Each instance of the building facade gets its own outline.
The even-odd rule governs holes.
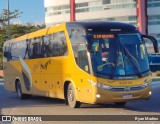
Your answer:
[[[100,21],[98,20],[105,21],[115,21],[127,23],[131,24],[139,28],[142,33],[147,33],[155,37],[160,41],[160,0],[75,0],[76,4],[76,21]],[[70,0],[43,0],[45,1],[44,6],[45,4],[45,22],[47,26],[51,25],[70,21]]]

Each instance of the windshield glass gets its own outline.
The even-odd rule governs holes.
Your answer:
[[[131,34],[105,35],[101,34],[95,35],[88,35],[89,41],[89,46],[92,52],[91,51],[91,56],[92,64],[94,72],[95,72],[100,75],[112,76],[116,76],[120,77],[125,76],[130,76],[130,78],[139,77],[137,76],[142,76],[143,73],[148,72],[149,72],[149,67],[146,49],[142,41],[140,34],[136,33],[138,34]]]

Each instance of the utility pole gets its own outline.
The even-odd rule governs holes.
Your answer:
[[[7,15],[8,23],[8,40],[11,39],[10,32],[10,9],[9,0],[7,0],[8,13]]]
[[[75,0],[70,0],[70,21],[72,22],[76,21],[75,12],[75,6],[76,8],[75,4]]]
[[[148,33],[148,23],[147,8],[147,0],[137,0],[137,6],[138,4],[137,8],[137,12],[138,24],[138,28],[140,32],[147,35]]]

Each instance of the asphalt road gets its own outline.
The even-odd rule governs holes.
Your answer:
[[[143,100],[139,101],[129,102],[123,107],[117,107],[112,103],[107,103],[103,105],[99,105],[83,104],[82,103],[81,108],[76,109],[72,109],[68,106],[65,105],[63,100],[59,100],[55,99],[42,97],[36,96],[31,97],[30,99],[22,100],[17,99],[17,95],[14,93],[7,92],[4,88],[2,81],[0,84],[0,115],[160,115],[160,81],[152,83],[152,95],[150,99],[151,100]],[[160,120],[157,122],[145,122],[145,124],[159,124]],[[56,122],[59,123],[61,122]],[[92,122],[87,122],[90,123]]]

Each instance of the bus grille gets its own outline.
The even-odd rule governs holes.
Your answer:
[[[120,87],[113,87],[108,90],[111,91],[117,91],[121,92],[128,91],[135,91],[142,90],[148,87],[150,85],[148,82],[148,84],[136,86]]]

